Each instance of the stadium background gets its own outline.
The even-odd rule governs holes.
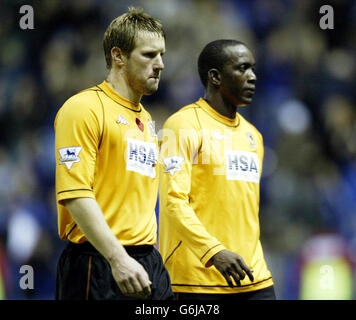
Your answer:
[[[163,22],[167,36],[165,64],[159,91],[151,97],[145,97],[143,101],[155,120],[157,131],[161,128],[164,120],[180,107],[200,97],[204,93],[197,74],[196,62],[199,52],[207,42],[220,38],[234,38],[246,42],[255,55],[258,80],[255,98],[250,107],[238,109],[263,133],[265,145],[264,175],[261,184],[261,239],[274,280],[278,299],[355,299],[356,210],[356,75],[356,2],[351,0],[324,1],[296,0],[200,0],[137,1],[93,0],[48,0],[44,1],[1,1],[0,10],[0,272],[0,298],[5,299],[53,299],[56,263],[63,246],[57,236],[54,178],[55,163],[53,122],[56,112],[66,99],[77,92],[100,82],[106,77],[106,72],[102,44],[104,30],[112,19],[126,11],[129,5],[139,6]],[[320,15],[319,8],[326,3],[334,8],[334,30],[322,30],[319,26]],[[34,30],[21,30],[19,9],[25,3],[34,8]],[[19,285],[21,265],[31,265],[34,271],[34,289],[22,290]]]

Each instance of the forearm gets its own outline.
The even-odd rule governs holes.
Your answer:
[[[174,201],[174,206],[171,202],[167,207],[166,215],[169,220],[175,227],[184,242],[189,244],[190,248],[195,248],[195,252],[204,266],[211,266],[210,258],[216,253],[225,249],[218,239],[211,235],[196,215],[194,211],[188,203],[176,198]]]
[[[77,199],[65,200],[65,205],[71,214],[81,230],[85,235],[90,243],[104,256],[111,266],[113,276],[123,294],[138,298],[147,298],[151,293],[150,287],[151,283],[147,273],[141,264],[127,254],[125,249],[111,231],[105,220],[102,212],[96,200],[89,198],[75,198]]]
[[[91,244],[107,259],[109,263],[114,263],[114,262],[127,254],[124,248],[111,231],[105,220],[102,212],[96,200],[89,198],[78,198],[72,199],[65,200],[64,204],[67,208],[83,233]]]

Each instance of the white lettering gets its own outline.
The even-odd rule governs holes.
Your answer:
[[[324,290],[333,290],[334,288],[334,272],[333,268],[329,265],[324,265],[320,267],[320,274],[322,275],[320,279],[320,288]]]
[[[164,319],[166,317],[170,308],[171,307],[155,306],[147,306],[144,304],[141,306],[137,306],[135,310],[135,314],[138,315],[162,315]]]
[[[244,151],[230,150],[225,150],[226,174],[227,180],[235,180],[246,181],[250,182],[259,183],[260,175],[260,171],[258,157],[256,153]]]
[[[34,11],[32,6],[30,5],[22,5],[20,8],[19,13],[24,14],[21,18],[19,22],[19,24],[20,28],[24,30],[29,29],[34,29]]]
[[[129,138],[127,138],[127,144],[126,169],[128,171],[133,171],[152,178],[156,178],[156,165],[158,157],[157,144]]]
[[[319,13],[322,14],[326,13],[320,18],[319,25],[322,30],[330,29],[334,29],[334,11],[332,6],[328,5],[324,5],[320,7]]]
[[[28,265],[22,265],[19,271],[20,274],[24,274],[20,279],[19,284],[20,288],[24,290],[29,289],[34,289],[34,271],[32,266]]]

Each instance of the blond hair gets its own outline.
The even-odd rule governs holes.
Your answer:
[[[141,8],[129,7],[128,12],[118,17],[111,22],[104,34],[103,45],[107,69],[111,69],[111,49],[118,46],[125,55],[129,56],[133,49],[135,48],[138,32],[143,31],[155,33],[165,38],[165,36],[161,22],[157,19],[143,12]]]

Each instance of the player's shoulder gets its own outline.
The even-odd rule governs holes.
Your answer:
[[[253,133],[258,136],[262,141],[263,139],[263,137],[261,133],[257,128],[256,126],[251,123],[251,122],[246,119],[239,113],[238,112],[238,116],[240,120],[240,125],[244,127],[245,127],[245,129],[251,133]]]
[[[150,112],[141,104],[140,103],[141,111],[142,113],[143,111],[144,115],[145,113],[149,121],[152,121],[152,116]]]
[[[194,103],[184,106],[170,116],[166,121],[164,125],[165,128],[171,127],[182,128],[194,128],[198,127],[197,113],[197,109],[200,108]]]
[[[83,90],[75,94],[65,101],[64,105],[72,104],[79,105],[92,104],[96,105],[96,104],[100,103],[100,99],[98,95],[98,91],[102,91],[100,88],[96,87],[92,87]]]
[[[66,100],[62,106],[57,113],[62,113],[76,115],[83,115],[90,112],[101,112],[101,102],[98,93],[101,89],[95,86],[90,88],[85,89],[75,94]]]

